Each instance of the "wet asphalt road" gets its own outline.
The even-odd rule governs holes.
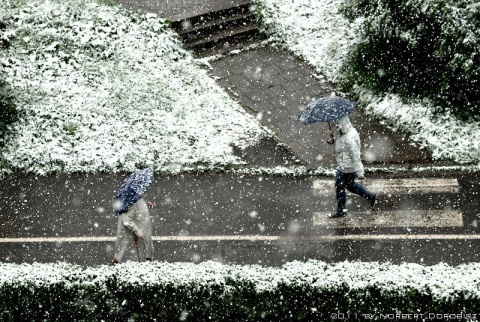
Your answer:
[[[163,261],[194,261],[217,260],[225,263],[275,265],[295,260],[320,259],[330,262],[348,260],[406,262],[429,264],[444,262],[454,265],[465,262],[479,261],[480,240],[478,223],[480,212],[478,205],[480,191],[479,174],[452,173],[441,177],[458,179],[459,191],[455,193],[441,193],[389,194],[379,191],[379,203],[372,215],[382,216],[385,211],[433,210],[440,212],[453,209],[461,213],[462,225],[454,227],[412,227],[384,227],[344,228],[340,226],[326,227],[314,225],[314,213],[332,211],[335,200],[333,194],[321,196],[315,190],[314,180],[334,180],[330,177],[287,178],[262,176],[244,176],[228,174],[157,176],[144,197],[156,205],[151,211],[156,250],[155,259]],[[17,263],[48,262],[64,261],[82,265],[97,265],[107,263],[113,255],[116,218],[111,209],[112,199],[126,175],[58,175],[39,177],[28,175],[12,175],[0,182],[0,261]],[[368,203],[348,193],[348,208],[352,211],[369,211]],[[384,175],[371,175],[368,180],[391,178]],[[421,174],[429,179],[440,176],[431,174]]]

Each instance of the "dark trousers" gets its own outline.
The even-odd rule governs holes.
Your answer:
[[[335,179],[335,188],[337,204],[337,208],[336,211],[338,215],[344,212],[346,201],[346,189],[351,192],[360,196],[370,201],[374,198],[375,194],[367,190],[364,186],[360,184],[355,181],[356,173],[345,173],[337,171]]]

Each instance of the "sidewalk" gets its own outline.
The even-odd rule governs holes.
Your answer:
[[[335,168],[334,147],[326,143],[329,132],[328,124],[322,123],[306,126],[296,121],[296,117],[310,101],[335,93],[334,85],[315,79],[315,71],[304,62],[283,51],[265,45],[233,55],[229,55],[210,63],[213,68],[211,73],[217,80],[218,84],[239,101],[244,108],[254,114],[262,124],[275,133],[279,146],[269,143],[263,142],[258,146],[245,151],[239,151],[243,159],[251,166],[289,165],[296,162],[305,165],[310,170],[318,167]],[[366,167],[402,166],[431,164],[428,154],[415,147],[404,134],[395,133],[359,111],[355,111],[350,116],[353,124],[359,132],[362,143],[362,159]],[[160,2],[151,0],[117,0],[121,3],[158,14],[171,20],[190,17],[215,9],[222,9],[229,5],[240,4],[248,2],[244,0],[170,0]]]
[[[366,201],[355,195],[348,195],[350,217],[337,220],[327,219],[325,213],[330,213],[336,204],[332,179],[312,176],[300,178],[269,176],[250,176],[215,174],[157,176],[145,195],[145,199],[154,203],[151,212],[156,260],[174,262],[215,260],[227,263],[244,264],[280,265],[293,260],[303,261],[312,258],[333,262],[348,260],[406,262],[433,264],[442,262],[457,265],[461,263],[480,261],[480,254],[474,250],[480,246],[477,197],[480,193],[479,175],[469,176],[458,175],[395,180],[373,174],[366,182],[383,195],[373,212]],[[81,265],[107,264],[113,256],[117,219],[110,206],[116,190],[125,178],[125,174],[56,174],[40,178],[18,173],[0,182],[0,208],[2,212],[0,231],[0,262],[28,263],[64,261]],[[468,188],[469,194],[460,193]]]
[[[235,96],[243,106],[255,113],[260,122],[275,133],[279,141],[285,143],[292,152],[309,168],[323,167],[330,168],[335,167],[334,147],[327,144],[329,129],[327,123],[320,123],[306,126],[296,120],[297,115],[301,112],[310,101],[335,93],[334,85],[317,80],[314,76],[314,70],[304,62],[282,51],[265,46],[236,54],[228,56],[211,63],[213,69],[212,74],[217,78],[220,85]],[[353,124],[359,132],[363,145],[362,152],[365,166],[418,164],[428,162],[428,156],[422,151],[412,146],[404,134],[395,133],[356,110],[350,116]]]
[[[179,20],[210,12],[213,10],[221,10],[235,5],[239,5],[252,2],[248,0],[115,0],[124,5],[135,8],[158,14],[163,17],[171,21]]]

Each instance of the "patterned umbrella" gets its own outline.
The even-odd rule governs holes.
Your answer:
[[[129,176],[123,183],[118,191],[114,208],[116,215],[121,214],[127,211],[132,204],[136,202],[141,198],[142,198],[145,192],[153,180],[154,173],[152,165],[146,168],[138,171]]]
[[[329,122],[334,121],[339,119],[343,116],[351,113],[357,104],[354,102],[344,98],[335,96],[325,97],[315,101],[308,104],[304,111],[296,119],[306,125],[312,124],[318,122]]]

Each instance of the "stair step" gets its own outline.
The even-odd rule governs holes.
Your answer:
[[[186,47],[194,51],[197,56],[205,57],[205,56],[228,52],[257,42],[263,38],[259,31],[255,15],[251,12],[252,0],[233,0],[228,3],[224,2],[224,6],[218,10],[195,14],[176,20],[172,20],[172,26],[182,38]]]
[[[210,30],[216,28],[217,26],[229,24],[239,24],[243,21],[251,21],[255,20],[255,16],[249,12],[240,12],[232,15],[224,16],[219,16],[215,17],[209,20],[205,19],[198,21],[194,24],[193,24],[188,20],[182,22],[180,28],[176,29],[179,34],[183,36],[187,34],[192,33],[206,29]]]
[[[245,30],[255,29],[258,30],[258,26],[255,21],[249,20],[237,20],[222,24],[213,26],[209,28],[193,31],[189,33],[181,35],[184,41],[187,45],[195,43],[202,40],[209,42],[209,39],[214,39],[218,37],[229,37],[233,34],[241,33]],[[217,39],[213,41],[217,41]]]
[[[235,7],[230,7],[226,9],[223,9],[206,13],[201,15],[190,17],[190,18],[172,22],[172,28],[180,32],[184,29],[184,25],[188,25],[194,28],[197,26],[200,26],[208,22],[218,21],[226,18],[227,17],[231,17],[242,14],[251,13],[250,9],[251,5],[250,3],[246,3]]]
[[[210,16],[219,13],[225,15],[230,15],[231,13],[238,12],[238,10],[242,10],[249,9],[252,4],[252,0],[229,0],[231,1],[221,3],[217,3],[213,2],[211,6],[207,4],[203,6],[200,6],[192,12],[174,14],[167,18],[172,22],[173,26],[177,25],[183,21],[187,20],[191,20],[193,24],[193,22],[201,17]]]
[[[192,41],[187,43],[187,47],[192,48],[205,45],[211,43],[216,43],[222,40],[238,36],[245,34],[254,34],[258,32],[258,25],[247,25],[245,26],[237,26],[209,36]]]
[[[216,46],[208,48],[209,47],[200,47],[195,49],[195,56],[198,58],[202,58],[216,55],[223,54],[230,52],[234,50],[238,50],[251,45],[258,43],[261,38],[257,35],[253,35],[250,39],[247,37],[243,37],[242,39],[236,38],[231,41],[227,43],[220,44]]]

